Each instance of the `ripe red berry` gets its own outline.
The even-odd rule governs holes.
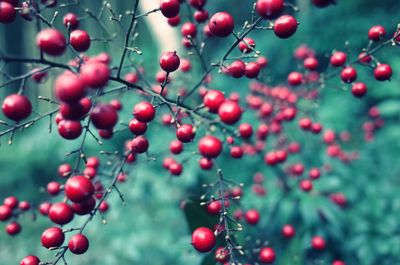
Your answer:
[[[368,38],[373,41],[378,41],[384,38],[386,34],[386,31],[384,27],[380,25],[375,26],[371,27],[368,33]]]
[[[78,138],[81,135],[82,131],[82,126],[80,122],[79,121],[69,120],[61,120],[59,124],[58,125],[58,131],[60,135],[61,136],[66,139],[70,140]]]
[[[97,61],[89,61],[81,67],[80,72],[81,77],[85,84],[90,87],[95,88],[99,88],[104,86],[108,83],[110,76],[110,70],[108,65],[104,63]]]
[[[26,256],[25,259],[24,257],[20,263],[20,265],[39,265],[40,261],[36,256],[30,255],[31,256]]]
[[[256,4],[256,10],[260,16],[266,19],[268,19],[275,18],[281,14],[284,8],[284,1],[282,0],[258,0]]]
[[[347,57],[346,53],[339,51],[337,52],[336,52],[331,56],[330,61],[331,65],[335,67],[343,66],[345,64]]]
[[[199,9],[203,8],[206,3],[206,0],[189,0],[189,4],[193,7]]]
[[[85,84],[81,78],[77,75],[70,72],[66,72],[58,77],[55,82],[55,94],[58,99],[65,102],[76,102],[85,96],[86,88]]]
[[[99,104],[94,107],[93,108],[90,114],[90,118],[94,126],[98,129],[108,130],[113,128],[116,124],[118,120],[118,114],[117,112],[111,105],[107,104]]]
[[[177,140],[173,140],[172,142],[171,140],[170,146],[169,148],[171,153],[176,154],[180,154],[183,150],[183,145],[181,141]]]
[[[367,87],[365,83],[359,82],[358,83],[354,83],[352,87],[352,94],[357,97],[361,97],[365,95],[367,92]]]
[[[94,186],[92,182],[90,180],[83,176],[74,176],[70,178],[66,181],[65,188],[65,193],[68,199],[69,199],[74,202],[81,202],[86,200],[90,198],[94,193]]]
[[[251,137],[253,133],[253,127],[248,123],[242,123],[241,125],[240,123],[239,129],[239,133],[242,138],[247,139]]]
[[[48,213],[50,220],[57,224],[62,225],[66,224],[72,221],[74,214],[72,209],[71,206],[63,202],[57,202],[59,203],[54,203],[49,209],[49,213]]]
[[[358,57],[358,61],[363,64],[368,64],[372,61],[372,57],[368,54],[364,52],[360,53]]]
[[[60,193],[61,189],[61,184],[55,181],[52,181],[48,183],[46,187],[47,192],[51,195],[54,196]]]
[[[316,236],[312,238],[311,244],[313,249],[318,250],[323,250],[325,247],[325,241],[322,237],[318,236]]]
[[[392,69],[390,65],[386,64],[379,64],[374,70],[374,76],[376,80],[381,81],[389,80],[392,75]]]
[[[67,29],[69,25],[69,29],[73,30],[79,27],[79,21],[77,15],[73,13],[67,13],[63,18],[63,23]]]
[[[180,8],[180,4],[178,0],[161,0],[160,3],[160,9],[162,14],[167,18],[171,18],[177,16],[179,13]]]
[[[308,192],[312,190],[313,186],[312,182],[310,181],[312,180],[306,179],[302,180],[300,183],[300,187],[303,191]]]
[[[87,51],[89,49],[91,42],[90,36],[89,35],[86,31],[82,30],[75,30],[70,33],[70,43],[71,45],[76,51],[81,52]]]
[[[282,235],[286,238],[292,238],[295,234],[296,231],[295,230],[293,226],[289,224],[287,224],[282,227]]]
[[[215,252],[215,260],[220,263],[223,264],[228,261],[229,257],[229,250],[226,248],[222,247],[218,247]]]
[[[332,265],[346,265],[344,262],[339,260],[334,260],[336,261],[333,261]]]
[[[244,62],[240,60],[237,60],[233,62],[228,66],[228,72],[231,76],[235,78],[239,78],[243,76],[245,74],[246,70],[246,66]]]
[[[14,6],[7,2],[3,1],[1,2],[0,3],[0,23],[10,23],[14,21],[16,17],[16,12],[14,8]]]
[[[249,53],[253,51],[256,45],[255,46],[255,41],[251,38],[245,37],[238,45],[239,50],[245,53]]]
[[[180,59],[176,52],[165,52],[161,55],[160,59],[159,64],[160,62],[160,67],[166,72],[172,72],[176,71],[179,67],[180,63]]]
[[[65,239],[65,237],[64,233],[61,228],[57,227],[52,227],[47,229],[42,233],[41,240],[42,245],[46,248],[49,248],[58,247],[62,245]]]
[[[68,249],[73,253],[79,255],[84,253],[88,250],[89,246],[89,242],[86,236],[85,236],[81,234],[77,234],[73,236],[72,236],[69,241],[68,244]]]
[[[261,69],[261,67],[255,62],[250,62],[245,65],[245,76],[248,78],[256,78],[258,75]]]
[[[192,236],[192,244],[194,248],[198,251],[203,253],[208,252],[214,247],[216,243],[216,239],[214,234],[213,231],[208,228],[204,227],[200,227],[193,231]]]
[[[297,30],[298,23],[296,19],[292,16],[288,15],[284,15],[280,17],[275,21],[273,29],[276,36],[280,38],[285,39],[291,37]]]
[[[71,208],[72,208],[74,213],[80,215],[84,215],[88,214],[93,210],[96,205],[96,201],[94,197],[93,196],[88,199],[82,202],[76,203],[72,203]],[[102,196],[101,192],[95,195],[97,195]]]
[[[18,121],[22,120],[26,118],[31,114],[32,110],[32,106],[30,101],[26,96],[17,94],[13,94],[6,97],[3,102],[2,109],[3,112],[6,117],[15,121]]]
[[[135,118],[130,121],[129,126],[130,131],[136,135],[142,135],[146,132],[147,128],[147,124],[139,121]]]
[[[197,29],[196,25],[190,22],[187,22],[182,25],[181,30],[182,36],[186,38],[190,37],[191,38],[195,38],[197,34]]]
[[[209,28],[212,34],[219,37],[225,37],[229,36],[232,32],[234,28],[234,20],[232,16],[229,13],[225,12],[218,12],[211,17],[209,23]]]
[[[304,60],[304,67],[309,70],[316,70],[318,68],[319,64],[318,60],[314,57],[309,57]]]
[[[204,157],[202,157],[199,161],[199,163],[200,167],[204,170],[208,170],[212,168],[213,167],[213,163],[212,160]]]
[[[193,140],[195,136],[195,128],[190,124],[184,124],[177,128],[176,135],[178,140],[184,143],[187,143]]]
[[[8,224],[7,224],[6,228],[6,232],[10,235],[12,236],[18,234],[21,230],[21,225],[17,222],[13,221],[15,222],[12,222]]]
[[[199,23],[205,22],[208,19],[209,15],[208,11],[206,10],[199,10],[195,11],[194,15],[194,19]]]
[[[341,72],[341,77],[342,81],[347,83],[351,83],[356,80],[357,76],[357,72],[353,67],[349,66],[346,66]]]
[[[319,169],[317,168],[312,168],[309,172],[309,177],[314,180],[319,178],[321,174]]]
[[[44,52],[50,55],[54,56],[58,56],[64,53],[64,52],[66,48],[66,40],[63,34],[57,30],[52,28],[48,28],[39,32],[36,39],[36,43],[39,48]]]
[[[133,113],[134,117],[139,121],[142,122],[147,123],[153,120],[154,117],[156,112],[155,109],[151,103],[147,102],[140,102],[134,106]]]
[[[238,159],[242,157],[244,152],[242,147],[238,146],[233,146],[232,148],[231,146],[230,153],[233,158],[234,158]]]
[[[207,208],[207,213],[211,214],[212,215],[218,215],[221,211],[222,207],[222,203],[219,201],[213,201],[208,204],[206,210]]]
[[[168,24],[172,27],[174,27],[180,24],[181,20],[179,15],[176,16],[171,18],[168,18],[167,20]]]
[[[245,214],[245,219],[247,222],[248,223],[252,225],[256,225],[259,221],[260,217],[260,215],[258,211],[254,209],[250,209],[252,210],[248,210]]]
[[[259,256],[258,258],[260,262],[265,263],[272,263],[274,262],[276,257],[275,253],[273,249],[269,247],[265,247],[260,250]]]
[[[198,149],[201,155],[207,158],[213,158],[218,157],[222,150],[222,143],[218,138],[208,135],[210,136],[205,136],[201,138],[198,144]]]
[[[139,154],[143,153],[147,151],[149,146],[148,140],[144,137],[143,136],[139,136],[135,138],[131,141],[131,147],[133,152],[135,153],[139,153]]]
[[[242,113],[242,111],[240,107],[237,102],[227,100],[221,104],[218,110],[218,114],[222,122],[226,124],[232,125],[233,124],[240,120]]]
[[[291,72],[288,76],[288,83],[293,86],[297,86],[302,84],[303,80],[303,75],[301,73],[297,72]]]

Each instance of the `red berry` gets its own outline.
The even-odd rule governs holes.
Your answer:
[[[237,102],[229,101],[227,100],[220,105],[218,112],[218,114],[222,122],[226,124],[232,125],[233,124],[240,120],[242,113],[242,111],[240,107]]]
[[[384,27],[380,25],[375,26],[371,27],[368,33],[368,38],[373,41],[378,41],[384,38],[386,34],[386,31]]]
[[[260,250],[259,256],[258,258],[260,262],[265,263],[272,263],[274,262],[276,257],[275,253],[273,249],[269,247],[265,247]]]
[[[14,6],[7,2],[3,1],[1,2],[0,3],[0,23],[10,23],[14,21],[16,17],[16,12],[14,8]]]
[[[134,116],[138,121],[146,123],[152,121],[155,115],[155,109],[151,103],[147,102],[140,102],[134,106],[133,114]]]
[[[63,23],[67,29],[69,24],[69,29],[73,30],[79,27],[79,21],[77,15],[73,13],[67,13],[63,18]]]
[[[365,83],[359,82],[358,83],[354,83],[352,87],[352,94],[357,97],[361,97],[365,95],[367,92],[367,87]]]
[[[185,143],[191,142],[194,139],[195,135],[195,128],[190,124],[184,124],[179,127],[178,128],[176,132],[177,139],[182,142]]]
[[[118,120],[118,114],[117,112],[111,105],[107,104],[97,104],[92,110],[90,114],[90,118],[94,126],[98,129],[108,130],[113,128],[116,124]]]
[[[189,0],[189,4],[193,7],[199,9],[203,8],[206,3],[206,0]]]
[[[54,196],[60,193],[61,189],[61,184],[55,181],[52,181],[48,183],[46,187],[47,192],[51,195]]]
[[[143,136],[139,136],[135,138],[131,141],[132,151],[135,153],[143,153],[147,151],[149,146],[148,140],[144,137]]]
[[[229,257],[229,250],[226,248],[222,247],[218,247],[215,252],[215,260],[220,263],[226,263]]]
[[[74,202],[81,202],[86,200],[90,198],[94,193],[94,186],[92,182],[90,180],[83,176],[74,176],[70,178],[66,181],[65,188],[65,193],[68,199],[69,199]]]
[[[177,52],[164,52],[160,58],[159,63],[160,63],[160,67],[166,72],[172,72],[176,71],[179,67],[180,63],[180,59],[176,53]]]
[[[284,8],[284,1],[282,0],[258,0],[256,4],[256,10],[260,16],[266,19],[268,19],[275,18],[281,14]]]
[[[319,169],[317,168],[312,168],[309,172],[309,176],[311,179],[315,179],[314,180],[319,178],[321,174]]]
[[[60,135],[64,138],[69,140],[78,138],[81,135],[82,131],[82,126],[80,122],[79,121],[67,120],[62,120],[58,125],[58,131]]]
[[[209,27],[212,34],[219,37],[225,37],[229,36],[232,32],[234,28],[234,20],[232,16],[229,13],[225,12],[218,12],[211,17],[209,23]]]
[[[181,20],[179,15],[176,16],[171,18],[168,18],[167,20],[168,24],[172,27],[179,25]]]
[[[70,43],[71,45],[76,51],[81,52],[87,51],[89,49],[91,42],[90,36],[89,35],[86,31],[82,30],[75,30],[70,33]]]
[[[346,53],[338,51],[339,52],[336,52],[331,56],[330,61],[331,65],[335,67],[343,66],[345,64],[347,57]]]
[[[260,217],[260,215],[258,211],[254,209],[250,209],[252,210],[248,210],[245,214],[245,218],[247,222],[248,223],[252,225],[256,225],[259,221]]]
[[[356,80],[357,76],[357,72],[353,67],[349,66],[346,66],[341,72],[341,77],[342,81],[347,83],[351,83]]]
[[[374,76],[376,80],[381,81],[389,80],[392,75],[392,69],[390,65],[386,64],[379,64],[374,70]]]
[[[221,211],[222,207],[222,203],[219,201],[214,201],[210,202],[207,206],[207,213],[211,214],[212,215],[218,215]]]
[[[66,72],[58,77],[55,82],[55,94],[58,99],[65,102],[76,102],[85,96],[86,90],[85,84],[81,78],[77,75],[70,72]]]
[[[70,174],[71,170],[72,170],[71,165],[67,164],[63,164],[58,167],[58,174],[62,177],[68,176]]]
[[[216,243],[216,239],[214,234],[213,231],[208,228],[204,227],[200,227],[193,231],[192,236],[192,244],[194,248],[198,251],[203,253],[208,252],[214,247]]]
[[[14,222],[9,223],[6,227],[6,232],[10,235],[12,236],[18,234],[21,230],[21,225],[17,222],[14,221]]]
[[[135,118],[130,121],[129,126],[130,131],[136,135],[142,135],[146,132],[147,128],[147,124],[139,121]]]
[[[52,28],[48,28],[39,32],[36,39],[36,43],[39,48],[44,52],[50,55],[54,56],[58,56],[64,53],[64,52],[66,48],[66,40],[63,34],[57,30]]]
[[[246,64],[245,69],[245,76],[248,78],[256,78],[258,75],[261,69],[261,67],[255,62],[250,62]]]
[[[293,226],[289,224],[287,224],[283,226],[282,231],[282,235],[286,238],[292,238],[295,234],[295,230]]]
[[[72,209],[71,206],[63,202],[59,202],[54,204],[50,206],[49,213],[48,213],[50,220],[57,224],[62,225],[66,224],[72,221],[74,214]]]
[[[194,16],[195,20],[199,23],[205,22],[208,19],[209,15],[208,11],[206,10],[197,10],[196,12],[195,10]]]
[[[199,161],[199,163],[200,167],[204,170],[208,170],[212,168],[213,167],[213,163],[212,160],[204,157],[202,157]]]
[[[244,152],[242,147],[238,146],[233,146],[232,148],[231,146],[230,153],[233,158],[234,158],[238,159],[242,157]]]
[[[3,112],[6,117],[15,121],[18,121],[22,120],[26,118],[31,114],[32,110],[32,106],[30,101],[26,96],[17,94],[13,94],[6,97],[3,102],[2,109]]]
[[[313,186],[312,182],[310,180],[306,179],[302,180],[300,183],[300,187],[303,191],[308,192],[312,190]]]
[[[93,196],[88,199],[82,202],[78,203],[72,203],[71,208],[72,208],[74,213],[80,215],[84,215],[88,214],[94,209],[96,205],[96,201],[94,197]],[[100,196],[100,199],[103,195],[101,193],[97,193],[96,196]]]
[[[233,62],[228,66],[228,72],[231,76],[235,78],[239,78],[243,76],[245,74],[246,70],[246,66],[243,61],[239,60],[237,60]]]
[[[318,68],[319,64],[318,60],[314,57],[309,57],[304,60],[304,67],[309,70],[316,70]]]
[[[52,204],[48,202],[44,202],[40,204],[39,207],[39,211],[42,215],[47,216],[49,212],[49,210]]]
[[[243,38],[243,39],[238,45],[239,50],[245,53],[249,53],[253,51],[255,47],[255,41],[251,38],[245,37],[247,38]]]
[[[13,209],[17,208],[18,204],[18,200],[17,198],[13,196],[8,196],[10,197],[5,198],[3,202],[4,205],[10,207],[12,209]]]
[[[170,146],[169,148],[171,153],[176,154],[180,154],[183,150],[183,145],[181,141],[177,140],[173,140],[172,142],[171,140]]]
[[[288,83],[293,86],[297,86],[302,84],[303,80],[303,75],[301,73],[297,72],[291,72],[288,76]]]
[[[334,260],[336,261],[333,261],[332,265],[346,265],[344,262],[339,260]]]
[[[21,201],[18,206],[18,208],[22,211],[26,211],[30,209],[31,207],[30,203],[26,201]]]
[[[46,248],[51,248],[58,247],[62,245],[65,239],[65,237],[64,233],[61,228],[57,227],[52,227],[47,229],[42,233],[41,240],[42,245]]]
[[[368,64],[372,61],[372,57],[368,54],[364,52],[360,53],[358,57],[358,61],[363,64]]]
[[[30,255],[31,256],[26,256],[20,263],[20,265],[39,265],[40,261],[36,256]]]
[[[86,236],[85,236],[81,234],[77,234],[73,236],[72,236],[68,243],[68,249],[73,253],[79,255],[84,253],[88,250],[89,246],[89,242]]]
[[[197,34],[197,30],[196,25],[190,22],[187,22],[182,25],[181,30],[182,36],[186,38],[190,37],[191,38],[195,38]]]
[[[160,8],[161,12],[165,17],[170,18],[177,16],[179,13],[180,8],[180,4],[178,0],[161,0],[160,3]]]
[[[241,125],[240,123],[239,130],[239,134],[240,134],[242,138],[247,139],[251,137],[253,133],[253,129],[251,125],[248,123],[242,123]]]
[[[313,249],[319,250],[323,250],[325,247],[325,241],[322,237],[316,236],[312,238],[311,244]]]
[[[198,144],[198,149],[201,155],[207,158],[213,158],[218,157],[222,150],[222,142],[217,138],[213,136],[203,136],[205,137],[201,138]]]
[[[297,30],[298,23],[296,19],[292,16],[288,15],[284,15],[280,17],[275,21],[273,29],[276,36],[280,38],[285,39],[291,37]]]
[[[110,70],[108,65],[104,63],[97,61],[90,61],[92,62],[88,62],[81,67],[80,72],[81,77],[85,84],[90,87],[95,88],[99,88],[104,86],[108,83],[110,76]]]

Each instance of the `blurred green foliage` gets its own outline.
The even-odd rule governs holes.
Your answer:
[[[376,56],[382,62],[390,64],[395,71],[391,82],[374,82],[371,69],[359,68],[359,79],[367,82],[369,89],[367,97],[361,100],[355,99],[337,78],[330,81],[321,93],[318,109],[314,110],[313,119],[336,131],[350,131],[352,141],[344,145],[345,150],[357,150],[361,158],[347,165],[326,156],[320,137],[295,130],[297,121],[288,125],[291,139],[302,143],[302,155],[292,156],[287,163],[303,162],[307,168],[329,164],[333,170],[317,181],[315,191],[309,194],[298,191],[296,180],[290,180],[291,192],[285,195],[278,187],[276,173],[258,158],[248,157],[234,163],[225,156],[217,161],[227,176],[245,184],[244,196],[239,207],[243,209],[257,208],[261,213],[261,222],[255,227],[245,226],[237,239],[248,247],[256,243],[256,239],[267,240],[277,252],[277,264],[284,265],[330,264],[334,258],[342,259],[351,265],[389,265],[400,264],[400,224],[398,214],[400,207],[400,151],[400,132],[399,115],[400,107],[399,48],[395,47],[382,50]],[[110,210],[105,216],[108,223],[104,226],[97,215],[86,232],[91,244],[89,252],[80,257],[68,256],[71,264],[96,264],[100,265],[125,264],[214,264],[213,259],[196,253],[190,244],[190,231],[201,225],[211,227],[216,220],[207,216],[198,204],[198,199],[204,190],[202,184],[215,180],[216,173],[199,171],[196,159],[188,160],[181,177],[173,178],[160,166],[168,148],[167,141],[174,138],[174,132],[154,123],[149,127],[150,154],[155,160],[140,157],[126,183],[120,187],[126,198],[126,205],[122,204],[115,193],[109,198]],[[325,9],[316,9],[305,0],[299,0],[300,13],[296,14],[300,23],[298,33],[288,40],[278,40],[270,31],[258,31],[250,34],[256,41],[258,50],[269,59],[269,65],[263,76],[271,85],[285,82],[287,74],[299,67],[292,57],[293,49],[304,43],[316,50],[321,63],[319,71],[326,71],[329,54],[334,50],[349,50],[351,59],[355,58],[367,42],[367,31],[372,25],[382,24],[391,35],[399,22],[400,1],[391,0],[338,0],[338,4]],[[70,142],[60,139],[55,131],[47,135],[48,123],[47,119],[16,135],[12,146],[8,146],[6,137],[1,138],[0,157],[0,198],[12,195],[38,204],[49,197],[41,190],[49,181],[57,178],[56,173],[58,164],[73,161],[64,155],[79,146],[79,140]],[[0,232],[0,250],[1,264],[17,264],[22,257],[35,252],[43,259],[51,259],[51,253],[40,246],[40,235],[50,222],[39,215],[35,223],[26,215],[21,221],[23,228],[22,235],[10,238],[5,232]],[[26,56],[38,55],[34,45],[35,25],[19,19],[10,26],[0,25],[0,48],[2,52]],[[143,51],[143,56],[132,55],[136,63],[144,66],[147,75],[154,76],[158,69],[158,53],[153,52],[158,46],[145,24],[139,24],[139,34],[136,45]],[[235,15],[237,28],[247,19],[242,10],[251,10],[253,1],[208,1],[209,13],[225,9]],[[367,120],[367,111],[372,106],[378,106],[386,125],[377,132],[373,141],[365,143],[361,124]],[[237,92],[244,96],[248,91],[248,80],[236,80],[223,76],[215,76],[209,87],[229,92]],[[205,48],[206,60],[214,60],[224,52],[233,40],[214,39]],[[266,177],[267,197],[258,197],[251,192],[252,176],[261,171]],[[46,83],[38,86],[30,82],[28,92],[31,96],[44,95],[51,96],[53,77],[59,71],[54,70]],[[125,104],[120,121],[129,121],[131,106],[141,98],[133,92],[116,96]],[[104,51],[119,59],[121,50],[118,46],[97,42],[91,47],[90,56]],[[327,238],[328,248],[320,254],[310,251],[310,239],[314,234]],[[323,195],[340,191],[348,197],[349,205],[342,210]],[[125,132],[118,134],[101,149],[111,151],[119,148],[131,135]],[[201,77],[200,68],[196,66],[190,74],[176,78],[176,89]],[[280,237],[280,229],[284,223],[291,223],[298,230],[295,239],[288,241]],[[91,20],[84,20],[81,26],[93,36],[104,37],[104,33]],[[110,1],[118,14],[132,7],[132,1]],[[18,75],[32,68],[14,64],[7,67],[9,74]],[[100,149],[95,141],[90,139],[85,150],[87,154],[96,155]],[[100,8],[99,1],[86,0],[81,4],[94,12]],[[110,32],[119,32],[118,25],[104,16],[103,20]],[[51,109],[52,105],[42,102],[34,107],[39,112]],[[16,85],[3,88],[2,96],[19,89]],[[246,114],[242,121],[254,122],[254,115]],[[186,150],[196,151],[195,143],[185,145]],[[268,141],[268,149],[272,148],[276,139],[272,136]],[[62,28],[60,13],[56,26]],[[83,10],[70,9],[82,16]],[[179,160],[191,155],[187,151]],[[80,221],[77,217],[73,224],[79,225]],[[51,18],[51,11],[43,15]],[[187,205],[182,211],[182,202]],[[60,61],[69,59],[65,55]]]

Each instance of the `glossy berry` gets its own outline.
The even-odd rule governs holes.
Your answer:
[[[99,88],[104,86],[108,83],[110,76],[110,70],[107,64],[101,62],[95,61],[91,61],[93,62],[88,62],[82,66],[80,70],[80,74],[82,79],[86,85],[92,88]]]
[[[343,66],[345,63],[347,59],[347,57],[346,53],[338,51],[339,52],[336,52],[331,56],[330,61],[331,65],[335,67]]]
[[[375,26],[371,27],[368,33],[368,38],[373,41],[378,41],[384,38],[386,34],[386,31],[384,27],[380,25]]]
[[[246,70],[246,66],[244,62],[240,60],[237,60],[233,62],[228,66],[228,71],[231,76],[235,78],[239,78],[241,77],[245,74]]]
[[[225,37],[229,36],[232,32],[234,28],[234,20],[232,16],[229,13],[225,12],[218,12],[211,17],[209,23],[209,28],[212,34],[219,37]]]
[[[220,106],[225,100],[225,96],[224,95],[221,91],[215,90],[209,90],[203,98],[203,102],[206,107],[207,107],[209,111],[213,113],[217,113]]]
[[[276,36],[280,38],[285,39],[291,37],[297,30],[298,23],[296,19],[292,16],[288,15],[284,15],[280,17],[275,21],[273,29]]]
[[[261,69],[261,67],[255,62],[250,62],[246,64],[245,69],[245,73],[244,75],[248,78],[256,78],[258,76]]]
[[[166,72],[172,72],[176,71],[179,67],[180,63],[180,59],[176,52],[164,52],[161,56],[159,62],[160,63],[160,67]]]
[[[195,135],[195,128],[190,124],[184,124],[179,127],[178,128],[176,132],[177,139],[182,142],[185,143],[191,142],[194,139]]]
[[[245,37],[238,45],[239,50],[243,52],[244,53],[249,53],[253,51],[256,45],[255,46],[255,41],[251,38]]]
[[[13,236],[18,234],[21,230],[21,225],[17,222],[14,221],[14,222],[9,223],[6,227],[6,231],[9,235]]]
[[[44,52],[50,55],[54,56],[58,56],[64,53],[64,52],[66,48],[66,40],[63,34],[59,31],[50,27],[39,32],[36,39],[36,43],[39,48]]]
[[[303,82],[303,75],[301,73],[297,72],[291,72],[288,76],[288,83],[292,86],[297,86],[302,84]]]
[[[78,203],[72,203],[71,207],[74,213],[80,215],[84,215],[88,214],[93,210],[96,205],[96,201],[94,197],[93,196],[88,199],[82,202]],[[103,195],[101,194],[100,194],[101,196]]]
[[[20,265],[39,265],[40,261],[38,257],[31,255],[30,256],[26,256],[25,259],[24,257],[20,263]]]
[[[309,177],[314,180],[319,178],[321,174],[319,169],[317,168],[312,168],[309,172]]]
[[[245,218],[246,222],[252,225],[256,225],[259,221],[260,217],[260,215],[258,211],[254,209],[250,209],[252,210],[248,210],[245,214]]]
[[[356,80],[357,76],[357,72],[353,67],[349,66],[347,66],[342,70],[340,75],[343,82],[347,83],[351,83]]]
[[[260,251],[258,259],[261,263],[272,263],[274,262],[276,257],[275,253],[273,249],[269,247],[264,247],[266,248],[262,248]]]
[[[156,111],[152,104],[148,102],[140,102],[134,106],[133,113],[134,117],[139,121],[142,122],[147,123],[153,120]]]
[[[289,224],[287,224],[282,227],[282,235],[286,238],[292,238],[295,234],[295,230],[293,226]]]
[[[82,30],[75,30],[70,33],[70,43],[71,45],[76,51],[81,52],[87,51],[89,49],[91,42],[90,36],[89,35],[86,31]]]
[[[112,129],[116,124],[118,120],[118,114],[117,112],[111,105],[107,104],[99,104],[94,107],[93,108],[90,114],[90,118],[93,124],[97,129],[101,129],[105,130]]]
[[[71,206],[63,202],[59,202],[54,204],[50,206],[49,213],[48,213],[50,220],[57,224],[62,225],[66,224],[72,221],[74,214],[72,209]]]
[[[205,22],[209,17],[209,14],[207,10],[198,10],[196,11],[195,11],[194,15],[194,19],[199,23]]]
[[[346,265],[345,262],[344,262],[340,260],[336,260],[334,261],[333,261],[332,265]]]
[[[212,168],[213,167],[213,163],[212,160],[204,157],[202,157],[199,161],[199,163],[200,167],[204,170],[208,170]]]
[[[208,228],[204,227],[200,227],[193,231],[192,236],[192,244],[194,248],[198,251],[203,253],[208,252],[214,247],[216,243],[216,239],[213,231]]]
[[[282,0],[258,0],[256,4],[256,10],[260,16],[266,19],[268,19],[275,18],[281,14],[284,8],[284,1]]]
[[[312,180],[305,179],[301,181],[299,185],[300,185],[300,187],[303,191],[308,192],[312,190],[313,186],[312,182],[310,181]]]
[[[197,30],[196,25],[190,22],[187,22],[182,25],[181,30],[182,36],[186,38],[190,37],[191,38],[195,38],[197,34]]]
[[[147,124],[139,121],[135,118],[130,121],[129,126],[130,131],[136,135],[142,135],[146,132],[147,128]]]
[[[88,199],[94,194],[94,186],[92,182],[87,178],[83,176],[74,176],[70,178],[66,181],[65,188],[65,194],[67,198],[74,202],[81,202]]]
[[[248,123],[242,123],[241,125],[240,123],[239,129],[239,133],[242,138],[247,139],[251,137],[253,133],[253,127]]]
[[[79,255],[84,253],[88,250],[89,246],[89,242],[86,236],[85,236],[81,234],[77,234],[73,236],[72,236],[69,241],[68,244],[68,249],[73,253]]]
[[[376,80],[381,81],[389,80],[391,78],[392,74],[392,69],[390,65],[386,64],[378,64],[374,70],[374,76]]]
[[[171,153],[176,154],[180,154],[183,150],[183,145],[181,141],[177,140],[172,140],[174,141],[171,141],[169,148]]]
[[[318,68],[319,64],[318,60],[314,57],[307,57],[304,61],[304,67],[309,70],[316,70]]]
[[[3,102],[2,109],[3,113],[6,117],[15,121],[19,121],[24,119],[26,118],[31,114],[32,110],[32,106],[30,101],[26,96],[17,94],[13,94],[6,97]]]
[[[82,132],[82,126],[80,122],[79,121],[69,120],[61,120],[59,124],[58,125],[58,131],[61,136],[66,139],[70,140],[78,138],[81,134]]]
[[[16,18],[16,12],[14,8],[14,6],[7,2],[3,1],[1,2],[0,3],[0,23],[4,23],[4,24],[13,22]]]
[[[73,13],[67,13],[63,18],[63,23],[65,26],[66,27],[72,30],[77,29],[79,25],[79,21],[77,15]]]
[[[365,95],[367,92],[367,87],[365,83],[359,82],[358,83],[354,83],[351,90],[353,95],[357,97],[361,97]]]
[[[49,194],[53,196],[54,196],[60,193],[61,189],[61,184],[55,181],[52,181],[47,184],[46,189],[48,193]]]
[[[162,14],[167,18],[171,18],[177,16],[179,13],[180,8],[180,4],[178,0],[161,0],[160,3],[160,9]]]
[[[49,248],[58,247],[62,245],[65,239],[65,237],[64,233],[61,228],[57,227],[52,227],[47,229],[42,233],[41,240],[42,245],[46,248]]]
[[[79,101],[83,97],[84,97],[86,92],[86,88],[85,84],[81,78],[77,75],[69,72],[61,75],[57,77],[54,87],[55,87],[55,94],[57,98],[61,101],[68,102],[75,102]]]
[[[361,53],[360,53],[358,57],[358,61],[363,64],[367,64],[371,63],[372,59],[372,57],[368,54],[364,52],[363,52]]]
[[[232,125],[233,124],[240,120],[242,113],[242,111],[240,107],[236,102],[227,100],[219,106],[218,114],[222,122],[226,124]]]
[[[198,149],[201,155],[207,158],[213,158],[218,157],[222,150],[222,143],[218,138],[208,135],[210,136],[205,136],[201,138],[198,144]]]
[[[139,136],[135,138],[131,141],[131,146],[132,150],[134,153],[138,153],[140,154],[146,152],[149,146],[148,140],[144,137],[143,136]]]
[[[222,207],[222,203],[219,201],[213,201],[208,204],[206,210],[207,208],[207,213],[211,214],[212,215],[218,215],[221,211]]]
[[[325,247],[325,241],[322,237],[316,236],[312,238],[311,243],[313,249],[318,250],[323,250]]]

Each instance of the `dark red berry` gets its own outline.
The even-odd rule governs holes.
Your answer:
[[[218,12],[211,17],[209,23],[209,28],[212,34],[219,37],[225,37],[229,36],[232,32],[234,28],[234,22],[233,18],[229,13],[225,12]]]
[[[57,202],[59,203],[54,203],[50,208],[48,213],[50,220],[57,224],[62,225],[66,224],[72,221],[73,217],[74,217],[74,213],[70,205],[67,204],[63,202]]]
[[[86,200],[90,198],[94,193],[94,186],[92,182],[90,180],[83,176],[74,176],[70,178],[66,181],[65,188],[65,194],[67,198],[74,202],[81,202]]]
[[[166,52],[161,55],[159,63],[160,63],[160,67],[166,72],[172,72],[176,71],[179,67],[180,63],[180,59],[176,52]]]
[[[69,241],[68,244],[68,249],[73,253],[79,255],[84,253],[88,250],[89,246],[89,242],[86,236],[85,236],[81,234],[77,234],[73,236],[72,236]]]
[[[52,28],[48,28],[39,32],[36,39],[36,43],[39,48],[44,52],[50,55],[54,56],[58,56],[64,53],[64,52],[66,48],[66,40],[63,34],[57,30]]]
[[[118,114],[117,112],[111,105],[107,104],[97,104],[92,110],[90,114],[90,118],[94,126],[98,129],[108,130],[113,128],[116,124],[118,120]]]
[[[155,109],[151,103],[147,102],[141,102],[137,104],[136,104],[133,111],[133,114],[138,121],[146,123],[152,121],[155,115]]]
[[[216,243],[216,239],[214,234],[213,231],[208,228],[204,227],[200,227],[193,231],[192,236],[192,244],[194,248],[198,251],[203,253],[208,252],[214,247]]]
[[[213,136],[205,136],[199,141],[198,145],[198,149],[201,155],[207,158],[214,158],[218,156],[221,153],[222,149],[222,142],[217,138]]]
[[[64,233],[61,228],[57,227],[52,227],[47,229],[42,233],[41,240],[42,245],[46,248],[51,248],[58,247],[62,245],[65,239],[65,237]]]
[[[291,37],[297,30],[298,23],[296,19],[292,16],[288,15],[284,15],[280,17],[275,21],[273,29],[276,36],[280,38],[285,39]]]
[[[91,42],[90,36],[89,35],[86,31],[82,30],[75,30],[70,33],[70,43],[71,45],[76,51],[81,52],[87,51],[89,49]]]
[[[18,121],[22,120],[26,118],[31,114],[32,110],[32,106],[30,101],[26,96],[17,94],[13,94],[6,97],[3,102],[2,109],[3,112],[6,117],[15,121]]]

